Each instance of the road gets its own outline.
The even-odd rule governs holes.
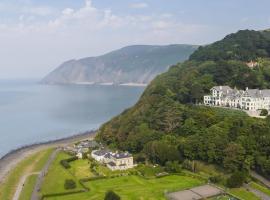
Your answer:
[[[44,178],[48,172],[49,168],[51,164],[54,160],[56,156],[60,150],[58,147],[51,155],[47,162],[46,163],[42,170],[39,174],[33,191],[32,193],[31,200],[38,200],[40,199],[39,192],[41,188]]]
[[[21,178],[16,190],[16,191],[13,197],[13,200],[19,200],[20,195],[22,191],[26,181],[29,176],[33,175],[37,175],[40,173],[38,172],[32,172],[34,173],[29,173],[25,175]]]

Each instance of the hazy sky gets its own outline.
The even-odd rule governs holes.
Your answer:
[[[52,70],[64,61],[71,59],[98,55],[127,45],[138,44],[169,44],[173,43],[204,44],[219,40],[227,34],[242,29],[253,29],[258,30],[270,28],[270,0],[264,0],[91,0],[0,0],[0,78],[11,78],[42,77]]]

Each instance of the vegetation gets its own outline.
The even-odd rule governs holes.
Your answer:
[[[233,188],[235,189],[231,189],[228,191],[236,197],[240,199],[247,200],[259,200],[261,199],[254,194],[243,188]]]
[[[70,157],[71,156],[63,152],[60,152],[56,157],[49,169],[48,174],[49,175],[45,176],[41,191],[41,195],[55,193],[70,192],[70,190],[68,190],[64,187],[65,183],[66,180],[71,179],[69,180],[74,180],[77,186],[76,190],[77,189],[82,189],[82,188],[77,179],[70,171],[66,170],[65,169],[60,163],[61,160],[69,159]]]
[[[253,188],[264,193],[269,196],[270,196],[270,189],[269,189],[262,185],[254,182],[251,182],[249,185]]]
[[[107,192],[105,196],[104,200],[120,200],[121,199],[116,193],[111,190]]]
[[[23,175],[28,173],[37,172],[41,170],[53,150],[54,149],[49,149],[37,153],[28,157],[19,163],[18,164],[15,168],[11,170],[4,183],[0,185],[0,199],[3,200],[11,200],[15,192],[17,186],[20,180]],[[24,194],[29,195],[30,192],[32,188],[30,188],[34,185],[32,176],[31,178],[30,176],[30,180],[28,179],[26,184],[27,184],[24,190],[23,191]]]
[[[269,45],[267,34],[263,32],[245,31],[240,31],[215,44],[201,48],[194,53],[189,61],[171,67],[169,71],[159,76],[148,86],[140,99],[135,106],[125,111],[101,127],[97,139],[110,146],[129,151],[135,154],[138,161],[145,160],[165,166],[168,161],[182,163],[186,160],[199,160],[218,165],[225,168],[230,172],[253,169],[266,176],[270,176],[270,118],[262,119],[249,118],[244,112],[219,108],[213,108],[195,105],[202,101],[203,95],[209,92],[210,88],[215,85],[228,85],[239,89],[252,88],[270,88],[270,60],[268,59]],[[253,68],[248,67],[246,62],[256,58],[250,55],[256,55],[257,66]],[[234,52],[227,58],[222,50],[225,49]],[[213,51],[218,53],[218,59],[214,59]],[[209,58],[204,57],[209,54]]]
[[[37,178],[38,175],[32,175],[28,177],[24,185],[22,192],[21,192],[19,200],[31,199],[32,191],[33,193],[34,188]]]
[[[268,114],[268,110],[264,109],[262,109],[260,115],[261,116],[267,116]]]
[[[154,199],[165,200],[164,192],[168,191],[176,191],[198,186],[204,183],[204,182],[195,178],[184,176],[172,175],[159,178],[147,179],[135,175],[133,176],[123,176],[114,178],[102,179],[91,181],[85,184],[90,188],[90,191],[82,193],[64,196],[45,199],[48,200],[76,200],[87,199],[89,200],[104,199],[107,191],[112,190],[123,199],[135,200],[142,199]]]
[[[198,51],[195,52],[190,58],[193,60],[198,60],[202,61],[211,60],[239,60],[246,61],[255,60],[259,57],[270,57],[270,36],[269,31],[262,31],[262,32],[246,30],[242,30],[235,34],[231,34],[227,36],[221,41],[216,42],[213,44],[204,47],[200,47]]]
[[[75,189],[76,187],[76,182],[75,181],[71,179],[67,179],[66,181],[65,179],[64,188],[67,190]]]
[[[242,186],[245,181],[247,177],[246,173],[244,172],[236,171],[238,172],[234,172],[227,181],[227,186],[230,188],[238,188]]]

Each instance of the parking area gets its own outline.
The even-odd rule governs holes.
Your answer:
[[[207,198],[216,196],[222,194],[223,192],[222,190],[211,185],[203,185],[205,186],[201,186],[190,189],[177,192],[170,193],[167,195],[170,200],[198,200]]]

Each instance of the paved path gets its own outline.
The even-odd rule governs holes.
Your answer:
[[[25,175],[21,178],[16,190],[16,191],[13,197],[13,200],[18,200],[23,189],[25,183],[28,177],[32,175],[36,175],[40,173],[38,172],[32,172],[34,173],[29,173]]]
[[[250,174],[252,177],[260,181],[269,188],[270,188],[270,181],[260,175],[253,171],[251,171]]]
[[[45,176],[48,172],[49,168],[51,164],[54,160],[56,156],[60,150],[59,148],[55,150],[51,155],[46,164],[43,168],[41,172],[40,172],[35,185],[31,198],[31,200],[38,200],[40,199],[39,192],[40,190]]]
[[[249,186],[250,185],[245,185],[245,189],[246,188],[251,192],[261,199],[264,200],[270,200],[270,197],[264,193]]]

